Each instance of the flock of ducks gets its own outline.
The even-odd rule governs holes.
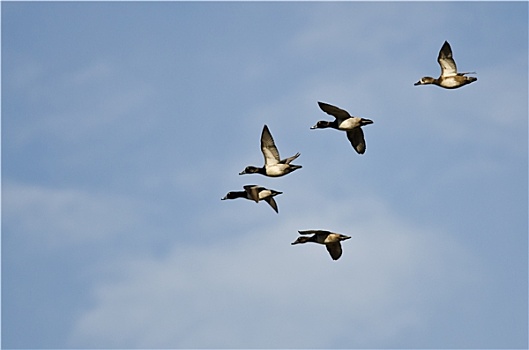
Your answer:
[[[373,123],[372,120],[359,117],[351,116],[347,111],[335,106],[322,102],[318,102],[320,110],[336,118],[332,121],[319,121],[310,129],[318,129],[331,128],[345,132],[354,150],[360,155],[365,153],[366,145],[362,127]],[[303,167],[290,163],[300,156],[299,152],[289,158],[281,159],[273,138],[267,125],[264,125],[261,136],[261,148],[264,158],[264,163],[263,167],[248,166],[238,175],[249,174],[259,174],[270,177],[281,177]],[[468,74],[477,74],[473,72],[458,73],[449,43],[445,41],[439,52],[437,60],[441,68],[440,78],[424,77],[414,84],[415,86],[433,84],[446,89],[455,89],[474,82],[478,78],[466,76]],[[313,242],[325,245],[332,259],[337,260],[342,256],[342,250],[340,242],[352,238],[342,234],[324,230],[307,230],[299,232],[300,236],[291,245]],[[221,200],[241,198],[252,200],[257,203],[262,200],[266,201],[277,214],[278,208],[274,197],[283,193],[257,185],[243,185],[244,191],[230,191]]]

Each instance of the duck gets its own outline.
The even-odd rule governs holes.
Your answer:
[[[265,200],[277,214],[278,212],[278,207],[276,202],[273,197],[279,195],[283,193],[272,189],[268,189],[264,187],[257,185],[243,185],[244,191],[231,191],[226,194],[221,200],[234,199],[239,198],[243,198],[255,201],[257,203],[261,200]]]
[[[303,167],[302,166],[289,164],[294,160],[300,156],[299,152],[288,158],[280,160],[280,156],[272,136],[267,125],[265,123],[261,136],[261,150],[263,154],[265,163],[263,167],[248,166],[238,175],[249,174],[255,174],[253,173],[264,175],[270,177],[278,177],[283,176]]]
[[[321,110],[330,115],[335,117],[335,120],[331,122],[327,121],[319,121],[310,129],[317,129],[332,128],[338,130],[346,131],[349,140],[352,146],[358,154],[364,154],[366,149],[366,145],[363,131],[361,127],[366,125],[373,124],[373,121],[369,119],[351,116],[347,111],[335,106],[322,102],[317,102]]]
[[[415,86],[433,84],[446,89],[456,89],[478,80],[476,77],[470,77],[465,74],[477,74],[473,72],[458,73],[456,65],[452,55],[452,50],[450,44],[446,41],[445,41],[439,52],[437,60],[441,68],[441,73],[438,79],[427,76],[424,77],[414,84]]]
[[[342,250],[340,242],[352,238],[345,235],[324,230],[306,230],[304,231],[297,231],[302,235],[308,235],[313,234],[310,237],[306,236],[302,236],[298,237],[296,241],[292,242],[291,245],[301,244],[309,242],[324,244],[330,255],[333,260],[338,260],[342,254]]]

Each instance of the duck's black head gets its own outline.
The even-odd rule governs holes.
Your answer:
[[[299,236],[296,241],[292,242],[291,245],[306,243],[314,240],[313,239],[312,235],[311,237],[303,236]]]
[[[418,82],[414,83],[414,86],[422,85],[433,84],[436,80],[435,78],[429,77],[422,77]]]
[[[240,198],[245,196],[246,194],[246,192],[242,191],[230,191],[222,198],[221,199],[221,200],[232,199]]]
[[[338,127],[336,121],[331,122],[327,121],[319,121],[316,123],[317,124],[313,126],[309,129],[327,128],[331,127],[332,128]]]
[[[240,175],[247,174],[258,173],[262,172],[262,169],[254,166],[247,166],[243,171],[238,174]]]

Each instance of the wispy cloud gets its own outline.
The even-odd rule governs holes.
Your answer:
[[[452,303],[454,295],[472,284],[480,283],[483,272],[478,269],[476,259],[457,242],[441,232],[429,231],[406,222],[389,212],[382,203],[367,200],[354,221],[346,205],[334,206],[335,211],[307,212],[301,217],[285,219],[268,227],[249,229],[246,235],[217,240],[217,244],[176,244],[165,257],[129,258],[108,266],[108,270],[121,271],[119,280],[97,281],[92,292],[95,305],[80,317],[71,339],[70,346],[152,347],[215,348],[264,347],[321,347],[341,339],[350,347],[387,347],[397,341],[404,330],[417,332],[429,323],[433,305]],[[324,247],[319,245],[289,246],[297,236],[297,229],[309,229],[315,215],[324,215],[329,226],[354,237],[344,244],[344,256],[337,262],[332,261]],[[421,338],[419,346],[441,346]],[[316,326],[319,332],[311,331]]]

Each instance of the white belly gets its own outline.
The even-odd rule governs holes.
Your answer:
[[[322,243],[325,244],[330,243],[339,242],[338,235],[334,234],[328,234],[324,239]]]
[[[275,164],[277,165],[267,166],[266,168],[266,172],[268,176],[273,176],[271,177],[279,176],[283,175],[289,172],[289,165],[283,164]]]
[[[268,197],[272,194],[270,190],[261,190],[263,191],[259,192],[259,198],[260,200],[264,199]]]
[[[354,117],[345,120],[340,123],[338,127],[341,130],[351,130],[359,126],[360,122],[360,118]]]
[[[442,82],[442,86],[445,87],[450,88],[457,87],[461,85],[461,82],[458,81],[454,78],[444,78]]]

